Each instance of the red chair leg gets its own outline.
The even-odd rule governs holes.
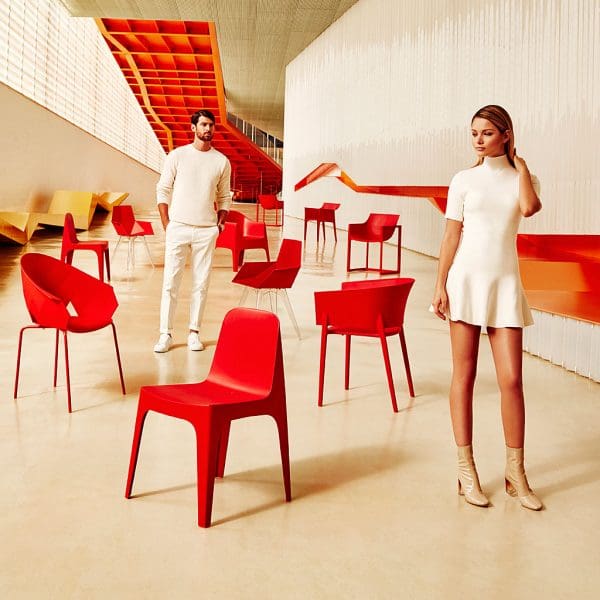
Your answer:
[[[369,242],[366,242],[366,261],[365,270],[368,270],[369,268]]]
[[[325,243],[326,241],[326,237],[325,222],[323,221],[321,222],[323,233],[323,239]]]
[[[270,256],[268,244],[268,241],[266,241],[264,249],[265,249],[267,261],[270,261]]]
[[[125,498],[130,499],[137,464],[142,433],[144,424],[148,411],[140,401],[137,412],[132,445],[128,474],[125,492]]]
[[[197,447],[197,485],[198,507],[198,525],[205,528],[210,527],[214,489],[214,481],[216,473],[218,450],[213,428],[219,426],[215,423],[211,424],[209,419],[201,419],[193,425],[196,429]]]
[[[57,328],[55,331],[55,351],[54,364],[54,368],[53,387],[56,388],[57,384],[58,359],[59,335],[59,331]]]
[[[218,445],[218,453],[217,464],[216,477],[222,478],[224,474],[228,444],[229,439],[231,422],[227,420],[227,422],[221,429]]]
[[[305,218],[304,223],[304,238],[303,236],[304,241],[306,241],[307,231],[307,222]]]
[[[409,391],[410,397],[414,398],[415,396],[412,378],[409,361],[405,337],[403,329],[402,329],[399,334],[403,357]]]
[[[320,227],[321,225],[319,220],[316,220],[317,238],[317,243],[319,243],[320,239]]]
[[[320,361],[319,381],[318,400],[318,406],[323,406],[323,394],[324,382],[325,362],[326,358],[327,336],[327,326],[323,324],[321,338]]]
[[[107,280],[109,281],[111,280],[110,269],[110,264],[109,251],[108,246],[104,252],[104,259],[106,266]]]
[[[18,349],[16,369],[14,388],[14,394],[13,398],[16,399],[18,391],[18,384],[20,369],[20,361],[22,349],[22,342],[23,334],[24,330],[34,328],[38,329],[41,328],[39,325],[29,325],[21,328],[19,335]]]
[[[381,273],[383,270],[383,242],[380,242],[380,264],[379,269]]]
[[[334,238],[337,243],[337,232],[336,227],[335,216],[333,222]]]
[[[393,409],[394,412],[398,412],[398,410],[391,367],[387,342],[385,335],[381,334],[380,338],[381,342],[388,384],[390,391]]]
[[[350,361],[351,341],[351,336],[346,334],[345,339],[345,378],[344,380],[345,390],[349,390]]]
[[[348,237],[347,246],[347,259],[346,270],[348,271],[352,270],[350,269],[351,259],[351,241],[350,237]]]
[[[124,381],[121,362],[119,349],[117,337],[116,330],[115,326],[113,322],[110,323],[112,328],[115,347],[117,360],[122,391],[123,395],[126,395],[126,391]]]
[[[291,483],[290,472],[289,449],[287,418],[285,407],[283,407],[282,413],[274,416],[277,426],[279,439],[282,468],[282,473],[283,477],[286,503],[291,501]]]
[[[66,382],[67,386],[68,408],[68,412],[71,413],[72,411],[71,399],[70,378],[69,362],[68,353],[67,332],[65,331],[63,332],[64,342],[65,360]]]

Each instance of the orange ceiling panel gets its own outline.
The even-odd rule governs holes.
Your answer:
[[[111,51],[165,151],[194,141],[189,121],[191,114],[202,107],[214,112],[217,122],[213,145],[228,157],[232,165],[232,187],[241,198],[254,198],[260,193],[277,193],[281,188],[282,168],[231,124],[227,120],[225,93],[214,24],[206,22],[98,19],[97,23]]]

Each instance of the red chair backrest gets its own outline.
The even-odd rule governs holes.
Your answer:
[[[73,217],[71,213],[65,213],[62,240],[62,244],[68,248],[78,243],[78,239],[76,233]]]
[[[278,199],[276,195],[270,194],[258,194],[258,200],[261,206],[265,209],[273,209],[282,207],[283,202]]]
[[[380,328],[400,328],[403,324],[407,299],[414,282],[413,278],[392,278],[394,279],[370,280],[358,282],[348,282],[339,290],[324,292],[315,292],[315,299],[316,321],[318,325],[328,325],[338,329],[376,334]]]
[[[25,302],[33,322],[45,327],[69,329],[70,321],[84,323],[92,330],[109,323],[118,305],[113,289],[110,285],[52,257],[37,253],[27,253],[21,257],[21,272]],[[67,307],[72,307],[71,314]]]
[[[337,210],[341,205],[338,203],[326,203],[328,202],[324,203],[323,204],[321,208],[323,210]]]
[[[277,269],[300,269],[302,258],[302,242],[298,240],[284,238],[281,244],[278,256],[275,263]]]
[[[260,395],[268,394],[273,386],[275,371],[277,367],[283,368],[279,320],[273,313],[260,310],[241,308],[234,308],[227,313],[223,321],[210,371],[206,380]]]
[[[126,236],[131,234],[135,225],[135,218],[132,205],[118,205],[113,208],[111,221],[116,231],[119,235],[124,235]]]

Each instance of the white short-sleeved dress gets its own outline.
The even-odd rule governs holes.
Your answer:
[[[504,155],[499,157],[486,157],[482,165],[461,171],[454,176],[449,187],[446,218],[463,222],[462,238],[447,276],[446,288],[449,304],[449,318],[453,321],[460,321],[484,327],[524,327],[534,323],[521,283],[516,246],[516,237],[521,217],[519,205],[519,175]],[[539,193],[539,182],[532,176],[535,190]]]

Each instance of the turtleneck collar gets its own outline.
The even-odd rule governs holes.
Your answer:
[[[495,157],[485,157],[484,159],[483,166],[495,170],[499,170],[511,167],[506,154]]]

